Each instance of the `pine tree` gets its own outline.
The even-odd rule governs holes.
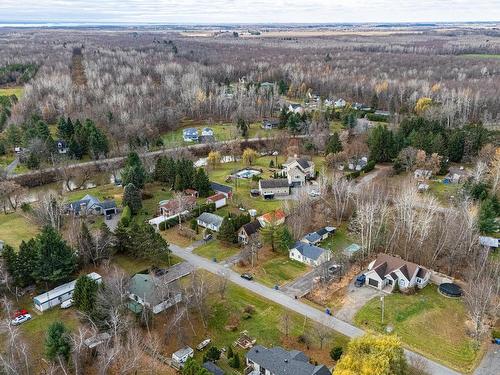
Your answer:
[[[237,242],[237,238],[235,226],[234,221],[230,216],[226,216],[223,220],[220,227],[217,237],[220,240],[227,243],[235,243]]]
[[[243,138],[247,138],[248,136],[248,126],[246,122],[243,118],[238,118],[237,123],[237,128],[239,129],[240,133]]]
[[[215,346],[211,346],[207,351],[203,358],[204,363],[205,362],[209,361],[211,362],[215,362],[220,359],[221,351]]]
[[[146,181],[147,174],[137,153],[131,152],[128,156],[124,169],[121,175],[123,184],[126,185],[130,183],[134,184],[137,188],[142,189]]]
[[[385,162],[389,161],[394,157],[395,149],[393,137],[393,133],[384,126],[379,125],[373,129],[369,137],[368,142],[369,147],[370,151],[370,160],[377,162]]]
[[[451,162],[459,162],[462,160],[464,152],[465,140],[464,133],[461,131],[456,131],[449,137],[448,148],[448,155]]]
[[[487,234],[496,232],[500,229],[496,219],[500,213],[499,212],[498,203],[496,199],[486,198],[482,203],[480,207],[478,219],[478,225],[481,232]]]
[[[239,369],[241,365],[239,355],[236,351],[236,353],[234,353],[233,357],[230,361],[230,363],[229,363],[232,368]]]
[[[68,361],[71,349],[70,333],[61,321],[55,321],[48,327],[47,334],[45,340],[45,354],[49,360],[54,361],[59,358],[63,359],[64,361]]]
[[[34,276],[36,273],[39,255],[38,250],[36,243],[34,239],[31,239],[27,242],[22,241],[20,245],[19,250],[16,261],[15,280],[16,285],[23,287],[31,284],[35,281]]]
[[[2,253],[2,257],[4,260],[7,271],[12,278],[15,278],[16,271],[16,267],[17,255],[13,247],[9,245],[4,245],[4,247]]]
[[[98,283],[87,275],[83,275],[78,278],[75,284],[73,295],[73,303],[77,309],[86,314],[90,314],[94,311],[98,288]]]
[[[131,211],[132,215],[136,215],[142,207],[141,192],[134,184],[128,183],[125,187],[124,191],[123,200],[123,205],[129,207]]]
[[[44,281],[55,284],[68,279],[75,269],[76,265],[76,257],[71,247],[64,241],[59,233],[52,226],[45,226],[40,234],[35,238],[35,242],[39,256],[35,277],[36,281]]]
[[[196,172],[196,174],[194,180],[193,188],[197,190],[200,197],[208,197],[212,192],[212,190],[209,178],[207,174],[203,168],[199,168]]]
[[[341,142],[339,136],[338,132],[334,132],[332,136],[330,137],[327,145],[326,152],[328,154],[332,153],[333,154],[343,151],[343,147]]]
[[[116,253],[120,253],[125,254],[130,253],[131,249],[131,237],[129,233],[128,228],[120,221],[117,226],[114,232],[116,240],[114,244],[114,249]]]
[[[292,236],[290,232],[286,226],[284,226],[278,230],[278,246],[280,251],[284,253],[287,253],[290,247],[293,245],[294,241]]]

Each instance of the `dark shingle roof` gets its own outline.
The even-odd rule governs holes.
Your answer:
[[[289,352],[280,347],[268,348],[258,345],[250,349],[246,357],[251,361],[270,371],[273,375],[329,375],[331,374],[327,367],[323,365],[315,366],[309,363],[306,355],[300,352],[294,351]]]
[[[249,236],[257,232],[261,227],[260,222],[257,220],[254,221],[249,223],[248,223],[242,226],[245,231]]]
[[[224,371],[212,362],[206,361],[208,362],[203,363],[202,367],[209,371],[211,374],[218,375],[223,375],[225,374]]]
[[[299,159],[297,159],[298,164],[304,169],[306,169],[310,167],[310,162],[308,160],[301,158]]]
[[[293,248],[297,249],[303,256],[310,259],[317,260],[326,250],[322,248],[312,245],[298,241],[299,242],[296,242]]]
[[[289,184],[287,179],[270,179],[268,180],[260,180],[259,182],[261,187],[264,188],[278,188],[289,187]]]
[[[309,242],[313,242],[313,243],[317,242],[321,240],[321,235],[317,232],[311,232],[313,233],[308,233],[304,238]]]
[[[105,200],[99,205],[103,208],[101,209],[108,210],[106,209],[116,208],[116,202],[113,200]]]
[[[211,189],[217,192],[229,193],[232,192],[232,187],[220,184],[215,182],[211,182]]]

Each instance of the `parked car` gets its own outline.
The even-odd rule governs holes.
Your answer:
[[[72,306],[73,302],[73,299],[71,298],[61,303],[60,307],[62,308],[60,309],[66,309]]]
[[[16,326],[21,324],[31,319],[31,315],[29,314],[26,314],[18,316],[11,321],[11,325],[12,325]]]
[[[355,285],[356,287],[360,287],[364,285],[366,281],[366,276],[363,274],[362,274],[358,276],[355,281]]]
[[[309,196],[313,197],[317,197],[321,195],[320,194],[319,191],[315,190],[312,190],[308,192]]]
[[[213,237],[213,235],[211,234],[207,234],[205,235],[204,235],[203,239],[204,241],[208,241],[212,239]]]
[[[245,273],[241,274],[241,276],[242,278],[247,280],[249,281],[253,280],[253,276],[251,274],[247,273]]]
[[[14,318],[24,315],[28,314],[28,311],[25,309],[20,309],[22,310],[17,310],[14,312],[14,316],[13,316]]]

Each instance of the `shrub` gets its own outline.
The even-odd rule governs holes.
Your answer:
[[[252,305],[247,305],[246,307],[245,305],[244,312],[249,314],[251,315],[255,313],[255,307]]]
[[[343,348],[339,346],[336,346],[332,348],[330,352],[330,356],[333,360],[338,361],[342,355],[343,353]]]
[[[368,172],[372,171],[375,167],[376,162],[372,160],[371,159],[363,169],[363,171],[367,173]]]
[[[194,217],[192,220],[191,218],[190,224],[190,228],[195,231],[198,231],[198,226],[197,221]]]
[[[232,368],[239,369],[241,365],[239,355],[238,353],[234,353],[233,357],[229,360],[229,364]]]
[[[388,122],[388,117],[386,116],[380,115],[373,113],[367,113],[366,116],[370,121],[383,122]]]
[[[120,219],[123,226],[128,227],[130,223],[132,214],[131,213],[130,207],[128,205],[123,209],[122,214],[121,219]]]
[[[234,356],[233,350],[231,344],[229,347],[228,345],[227,352],[227,358],[230,359]]]

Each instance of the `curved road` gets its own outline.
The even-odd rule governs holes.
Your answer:
[[[173,254],[187,261],[194,266],[208,271],[216,275],[227,274],[230,281],[261,296],[279,304],[288,309],[326,326],[351,338],[363,335],[365,332],[359,328],[324,313],[277,290],[272,289],[256,282],[243,279],[235,272],[229,268],[217,263],[208,260],[192,253],[192,246],[186,249],[170,243],[169,247]],[[461,374],[414,352],[405,349],[405,355],[410,361],[415,359],[426,364],[428,373],[438,375],[458,375]]]

